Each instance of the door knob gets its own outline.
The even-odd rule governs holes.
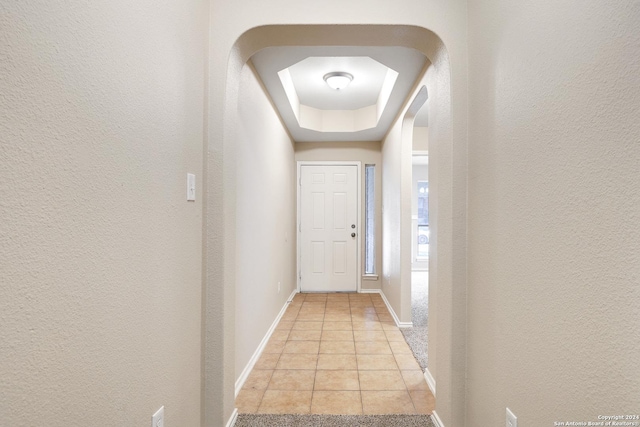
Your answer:
[[[355,237],[356,235],[356,233],[351,233],[351,237]]]
[[[355,229],[356,227],[355,223],[354,225],[353,223],[351,226],[352,229]]]

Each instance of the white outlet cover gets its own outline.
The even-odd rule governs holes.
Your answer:
[[[152,417],[152,427],[164,427],[164,406],[162,406]]]
[[[506,427],[517,427],[517,418],[509,408],[507,406],[506,411]]]

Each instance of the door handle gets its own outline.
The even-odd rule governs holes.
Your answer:
[[[351,237],[356,237],[356,233],[351,233]]]

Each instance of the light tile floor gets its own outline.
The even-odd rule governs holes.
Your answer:
[[[359,414],[430,414],[435,406],[435,400],[428,388],[422,372],[379,294],[336,293],[332,294],[297,294],[287,309],[261,356],[236,399],[236,405],[240,413]]]

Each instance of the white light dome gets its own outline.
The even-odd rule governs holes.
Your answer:
[[[331,89],[340,90],[346,88],[353,79],[353,77],[351,74],[344,72],[332,72],[325,75],[324,79]]]

